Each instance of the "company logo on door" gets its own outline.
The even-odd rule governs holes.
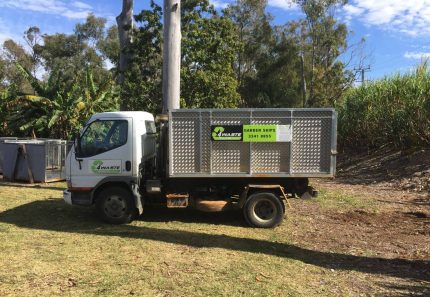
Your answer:
[[[94,160],[89,163],[90,165],[90,171],[91,171],[96,174],[117,174],[121,173],[121,160]]]

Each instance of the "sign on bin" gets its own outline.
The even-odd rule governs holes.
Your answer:
[[[291,125],[277,125],[255,124],[249,125],[212,125],[211,127],[212,141],[232,141],[255,142],[292,142],[292,129]]]

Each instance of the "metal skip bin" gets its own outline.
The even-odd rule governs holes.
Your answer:
[[[336,164],[337,118],[336,110],[330,108],[298,109],[276,108],[278,109],[202,109],[188,110],[184,109],[171,111],[169,115],[169,177],[262,177],[266,176],[277,177],[334,177]]]
[[[3,175],[4,179],[12,181],[39,182],[49,182],[65,180],[65,171],[64,167],[65,163],[67,147],[67,142],[62,140],[46,139],[39,139],[37,140],[5,140],[0,146],[0,155],[3,159]]]
[[[3,173],[3,158],[2,149],[2,145],[5,141],[12,140],[16,140],[19,138],[15,137],[0,137],[0,175],[4,174]]]

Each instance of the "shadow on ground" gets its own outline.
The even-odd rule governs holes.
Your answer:
[[[12,183],[4,180],[0,178],[0,187],[25,188],[39,189],[52,190],[61,190],[65,189],[63,184],[59,185],[55,183],[49,184],[39,184],[21,183],[23,184]]]
[[[79,209],[66,206],[61,199],[49,199],[41,201],[35,201],[0,213],[0,222],[14,225],[24,228],[85,234],[90,234],[150,240],[196,247],[217,248],[260,254],[264,254],[301,261],[305,263],[325,268],[339,270],[348,270],[403,278],[416,281],[430,281],[430,261],[376,258],[318,251],[304,248],[291,244],[254,239],[179,230],[171,230],[150,227],[152,221],[161,221],[156,219],[157,213],[149,212],[148,217],[144,219],[148,226],[139,226],[129,225],[115,226],[102,224],[95,218],[91,209]],[[179,220],[185,222],[199,222],[192,213],[175,214],[167,212],[158,214],[158,218],[168,215],[167,220]],[[240,220],[235,213],[207,219],[210,224],[214,223],[234,225]]]
[[[402,285],[398,284],[381,284],[382,287],[384,287],[394,293],[388,293],[384,296],[391,297],[397,297],[418,296],[430,296],[430,286],[427,284],[421,282],[419,283],[413,283],[405,285],[403,283]]]
[[[141,221],[150,222],[173,222],[173,221],[185,223],[200,223],[218,225],[223,225],[239,227],[248,227],[245,221],[241,210],[233,210],[215,213],[207,213],[191,209],[192,208],[182,209],[169,209],[164,206],[147,206],[145,209],[144,215],[139,218]]]

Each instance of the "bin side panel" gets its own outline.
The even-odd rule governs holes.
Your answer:
[[[2,169],[3,171],[3,175],[5,178],[10,180],[13,179],[13,175],[18,154],[18,145],[14,143],[0,143],[3,157],[3,165]]]
[[[267,174],[271,173],[288,174],[290,173],[290,164],[291,142],[280,142],[278,143],[251,143],[251,165],[252,173],[257,174]],[[280,125],[291,125],[291,113],[289,110],[277,111],[272,111],[258,110],[252,112],[251,124]]]
[[[294,112],[293,121],[292,161],[292,174],[323,173],[330,173],[331,147],[331,141],[332,133],[331,129],[332,117],[332,112],[322,111],[321,112],[315,111],[310,112],[304,111]]]
[[[261,174],[272,174],[285,177],[296,176],[332,176],[334,172],[332,159],[333,141],[337,135],[333,125],[335,110],[327,109],[241,109],[221,110],[197,109],[172,111],[170,121],[170,170],[169,175],[173,177],[192,176],[215,176],[219,177],[240,176],[257,176]],[[211,127],[215,125],[234,126],[247,124],[266,125],[292,125],[292,142],[254,142],[232,141],[211,141]]]
[[[39,182],[47,182],[46,177],[45,173],[46,173],[45,169],[46,155],[45,144],[34,144],[30,143],[26,145],[27,154],[30,160],[30,165],[32,170],[34,181]],[[21,156],[20,161],[20,165],[19,169],[18,174],[22,174],[22,176],[17,178],[23,180],[30,181],[30,178],[28,174],[28,163],[24,162]]]
[[[252,146],[252,173],[257,174],[282,173],[289,174],[290,170],[290,143],[253,143]]]
[[[171,128],[172,142],[173,144],[171,148],[172,154],[174,157],[172,167],[172,171],[174,174],[187,173],[195,173],[199,171],[199,154],[200,150],[199,143],[199,115],[194,113],[188,115],[186,117],[175,119],[172,122]]]
[[[242,173],[247,175],[250,171],[250,145],[251,144],[239,141],[212,141],[212,164],[211,173],[218,174],[237,174]],[[226,126],[233,125],[245,125],[250,123],[249,112],[239,112],[235,113],[231,112],[229,113],[216,111],[212,115],[211,125],[221,125]],[[206,131],[203,133],[210,135],[210,130]]]
[[[211,127],[211,117],[209,112],[201,112],[201,129],[200,133],[201,141],[201,147],[200,151],[201,153],[201,157],[200,172],[203,173],[210,174],[211,170],[211,149],[212,151],[211,142],[211,137],[210,133]]]

